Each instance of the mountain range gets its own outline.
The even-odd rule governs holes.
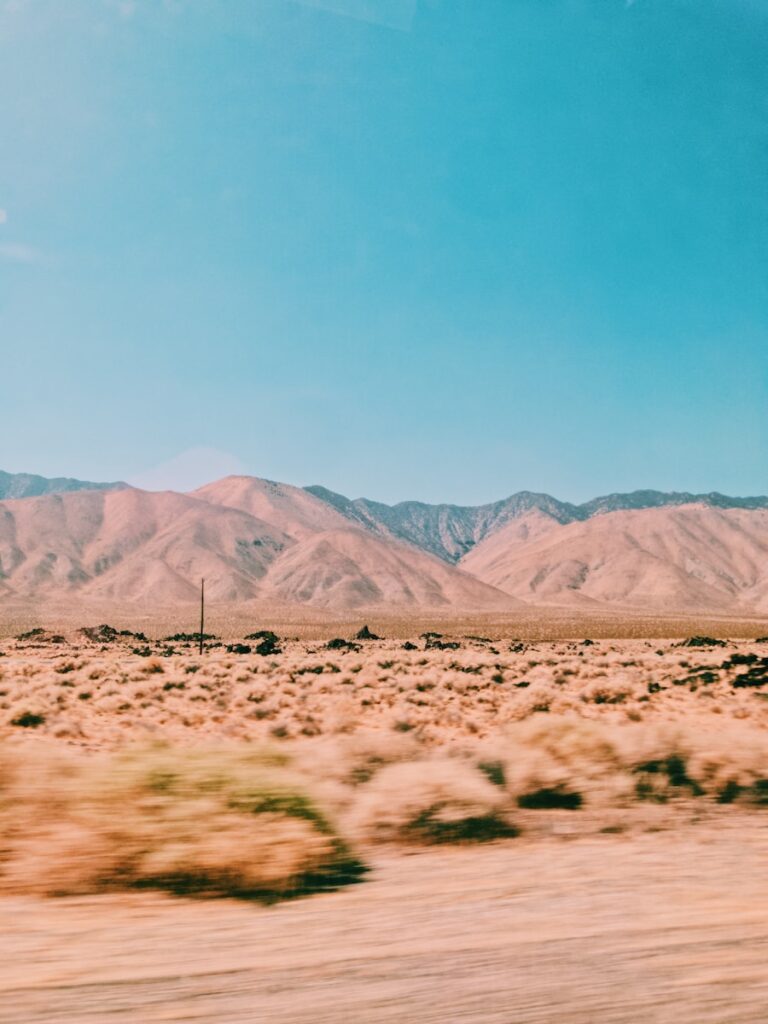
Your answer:
[[[547,494],[523,491],[497,502],[480,506],[434,505],[411,501],[402,502],[392,506],[364,499],[351,500],[319,486],[304,488],[335,507],[349,518],[369,528],[393,534],[456,564],[481,541],[511,520],[517,519],[533,510],[538,510],[561,524],[587,520],[600,513],[699,504],[714,508],[733,509],[737,508],[768,509],[768,496],[734,498],[716,492],[704,494],[642,490],[624,494],[616,493],[596,498],[580,505],[563,502]]]
[[[88,482],[70,478],[47,478],[38,475],[22,473],[12,474],[0,470],[0,499],[10,499],[40,496],[46,494],[71,492],[85,489],[94,490],[110,490],[129,486],[123,482],[105,483]]]
[[[318,486],[302,488],[252,477],[227,477],[187,494],[143,491],[121,483],[102,484],[0,472],[0,601],[38,601],[78,595],[124,602],[167,604],[195,600],[201,576],[212,599],[221,602],[265,601],[342,611],[356,608],[511,611],[526,604],[664,612],[759,613],[768,611],[768,497],[734,498],[723,495],[645,491],[607,495],[577,506],[540,493],[520,492],[496,503],[473,507],[404,502],[392,506],[364,499],[353,500]]]

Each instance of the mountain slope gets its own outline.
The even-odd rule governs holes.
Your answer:
[[[320,533],[297,544],[273,564],[265,581],[264,596],[281,600],[339,609],[374,607],[485,610],[511,610],[521,603],[477,579],[450,566],[438,559],[396,542],[388,542],[360,530],[345,529]]]
[[[90,598],[168,604],[196,599],[201,576],[206,578],[206,593],[216,602],[258,600],[303,603],[338,610],[365,607],[397,608],[510,609],[519,601],[403,542],[376,536],[354,525],[302,490],[248,478],[228,478],[193,495],[123,489],[114,491],[83,491],[0,502],[0,596],[17,600],[59,599],[75,594]],[[252,509],[262,510],[269,520],[253,515]]]
[[[367,606],[500,609],[513,607],[518,601],[394,536],[377,534],[345,517],[305,489],[249,477],[229,477],[195,491],[193,495],[215,504],[257,513],[262,520],[279,526],[297,542],[272,564],[261,591],[263,597],[340,609]]]
[[[522,599],[536,603],[582,603],[587,602],[661,610],[734,611],[748,607],[768,611],[768,510],[724,509],[698,504],[659,508],[608,512],[566,525],[539,523],[535,536],[522,537],[516,532],[521,524],[512,523],[487,538],[462,560],[461,566],[479,578]]]
[[[241,510],[279,527],[296,539],[313,535],[321,530],[348,528],[350,524],[346,518],[304,489],[290,485],[248,476],[229,476],[196,489],[191,496],[219,505]]]
[[[127,601],[148,598],[163,602],[195,598],[201,575],[208,579],[210,596],[223,600],[254,597],[270,563],[292,540],[273,527],[237,510],[209,506],[206,502],[169,492],[150,493],[129,488],[113,491],[84,491],[0,503],[0,574],[6,594],[22,598],[59,597],[71,591]]]
[[[571,522],[575,517],[575,507],[544,494],[521,492],[501,501],[481,506],[467,507],[446,504],[434,505],[413,501],[407,501],[391,506],[366,499],[351,500],[318,486],[313,486],[305,489],[336,509],[349,519],[383,535],[398,537],[434,554],[448,562],[455,563],[485,537],[514,519],[534,508],[542,509],[559,522]]]

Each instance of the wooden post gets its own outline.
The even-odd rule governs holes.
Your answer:
[[[203,653],[204,619],[204,585],[205,581],[203,577],[201,580],[201,596],[200,619],[199,650],[201,656]]]

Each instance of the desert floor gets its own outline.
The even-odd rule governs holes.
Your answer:
[[[765,1020],[768,995],[768,645],[766,624],[725,622],[691,645],[683,636],[706,631],[687,621],[665,635],[629,622],[618,639],[603,636],[593,620],[565,637],[485,622],[428,622],[437,637],[394,628],[385,639],[353,640],[351,623],[297,628],[256,653],[264,638],[246,639],[245,628],[209,641],[201,658],[192,640],[80,630],[67,620],[17,640],[7,628],[0,650],[0,1019],[6,1024],[181,1021],[316,1024],[399,1022],[732,1024]],[[174,893],[168,878],[120,861],[118,847],[136,826],[125,805],[92,788],[94,776],[108,776],[126,749],[131,757],[184,758],[184,750],[218,765],[256,756],[307,794],[369,869],[356,884],[271,904],[215,896],[216,883],[194,900]],[[291,834],[291,858],[312,864],[330,856],[318,838]],[[131,791],[151,817],[169,794],[153,790],[148,803],[134,772]],[[166,843],[168,833],[142,827],[142,843]],[[185,856],[204,856],[190,839]],[[174,827],[191,828],[179,811]]]
[[[768,827],[752,818],[735,817],[712,831],[697,826],[636,836],[496,844],[380,857],[371,880],[343,891],[266,908],[228,900],[194,901],[147,895],[83,897],[57,901],[19,898],[0,901],[0,1019],[6,1024],[150,1024],[173,1021],[288,1024],[459,1022],[466,1024],[639,1024],[763,1024],[768,1003]]]
[[[303,640],[324,640],[353,633],[365,622],[380,636],[404,640],[431,630],[455,635],[478,634],[499,638],[521,638],[525,640],[572,640],[586,637],[612,639],[681,638],[697,633],[740,639],[754,639],[768,634],[768,617],[755,615],[655,614],[639,609],[633,611],[595,606],[523,606],[514,613],[452,613],[409,610],[401,614],[373,609],[342,613],[307,606],[262,604],[254,600],[234,605],[207,602],[205,628],[228,642],[259,629],[270,629],[282,636],[295,636]],[[119,629],[142,631],[152,637],[198,630],[200,610],[198,604],[163,605],[94,600],[27,602],[18,603],[4,598],[0,610],[0,641],[11,641],[17,634],[41,626],[52,632],[72,633],[85,624],[108,622]]]

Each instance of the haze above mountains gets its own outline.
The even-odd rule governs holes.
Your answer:
[[[768,611],[768,499],[644,491],[610,495],[576,506],[543,494],[521,492],[496,503],[474,507],[404,502],[391,506],[365,499],[352,500],[318,486],[302,488],[246,476],[227,477],[187,494],[142,491],[122,483],[102,484],[0,472],[0,602],[34,602],[75,597],[165,605],[195,600],[202,575],[212,599],[221,602],[262,601],[343,611],[357,608],[462,611],[511,611],[526,604],[664,612],[761,613]]]

